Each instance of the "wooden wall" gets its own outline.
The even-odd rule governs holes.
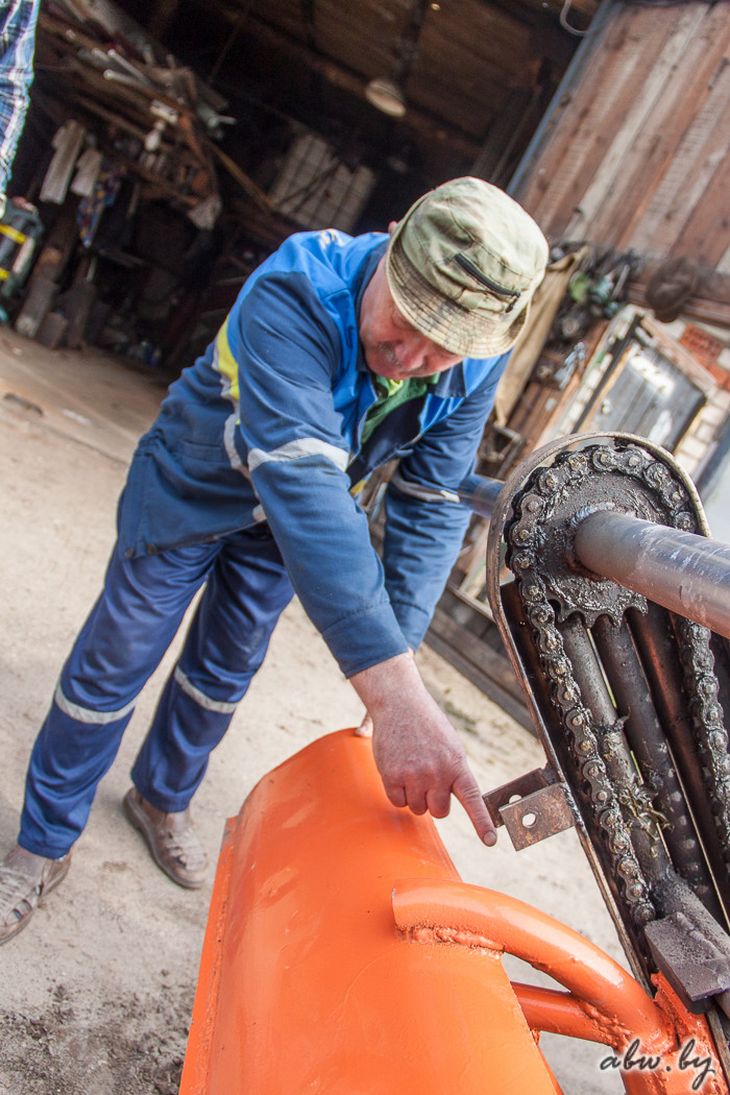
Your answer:
[[[617,2],[595,40],[575,82],[561,98],[528,165],[517,195],[553,239],[586,240],[624,250],[632,248],[647,258],[647,273],[654,262],[670,256],[686,256],[699,265],[705,277],[698,295],[706,300],[707,320],[730,322],[730,1],[720,0],[714,4],[696,1],[683,4],[635,6]]]

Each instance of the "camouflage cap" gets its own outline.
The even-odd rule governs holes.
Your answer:
[[[387,282],[397,308],[417,330],[448,351],[470,357],[483,357],[501,354],[513,345],[525,324],[532,295],[543,278],[548,257],[548,245],[538,225],[517,202],[500,189],[478,178],[464,177],[448,181],[420,198],[398,223],[391,236],[386,261]]]

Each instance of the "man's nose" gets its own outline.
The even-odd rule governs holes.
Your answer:
[[[416,335],[402,342],[400,350],[399,357],[403,366],[407,368],[419,368],[426,359],[429,344],[428,340]]]

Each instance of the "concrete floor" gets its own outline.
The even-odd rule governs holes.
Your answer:
[[[174,662],[177,641],[141,697],[116,763],[100,787],[89,826],[78,843],[70,876],[40,907],[26,931],[0,950],[0,1091],[9,1095],[170,1095],[177,1090],[211,888],[187,893],[159,873],[121,814],[120,801],[128,785],[128,769],[144,733],[164,676]],[[3,776],[0,786],[0,843],[4,849],[14,841],[28,754],[66,653],[97,592],[113,538],[116,500],[135,441],[154,416],[165,387],[158,377],[99,354],[53,353],[4,329],[0,331],[0,468],[3,642],[0,651],[0,754]],[[236,814],[251,787],[265,772],[320,734],[359,722],[361,705],[296,602],[280,622],[266,663],[216,754],[193,807],[202,836],[214,859],[226,817]],[[525,852],[514,853],[504,833],[495,849],[481,847],[458,805],[439,829],[463,878],[518,896],[570,924],[622,962],[616,936],[574,833],[563,833]],[[538,743],[440,658],[426,649],[418,657],[429,687],[460,730],[480,785],[486,790],[545,762]],[[598,1071],[604,1048],[544,1036],[542,1044],[566,1093],[590,1095],[623,1089],[616,1076]],[[533,975],[519,968],[521,981]]]

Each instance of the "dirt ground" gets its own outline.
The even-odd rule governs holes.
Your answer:
[[[78,843],[68,880],[40,906],[27,930],[0,950],[0,1091],[6,1095],[173,1095],[178,1087],[212,880],[201,892],[184,891],[162,876],[121,814],[120,801],[129,784],[128,771],[177,648],[175,643],[141,698],[116,763],[100,787],[89,826]],[[48,704],[63,659],[98,590],[113,538],[116,500],[136,438],[154,416],[165,387],[159,377],[96,354],[51,353],[0,329],[0,552],[2,560],[2,644],[0,648],[0,847],[14,842],[28,752]],[[193,806],[200,832],[214,860],[226,818],[238,812],[249,790],[264,773],[320,734],[359,722],[361,705],[296,602],[281,620],[266,662],[218,751]],[[622,961],[616,936],[574,832],[563,833],[527,851],[515,853],[503,833],[495,850],[482,847],[458,805],[439,829],[464,879],[513,894],[566,921]],[[545,762],[537,742],[434,653],[425,648],[418,658],[427,683],[460,732],[484,791]],[[542,1044],[566,1093],[591,1095],[623,1089],[614,1076],[598,1071],[603,1048],[544,1037]]]

